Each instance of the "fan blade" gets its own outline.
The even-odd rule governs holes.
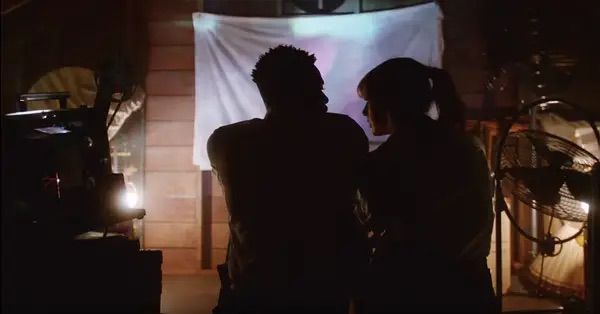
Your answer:
[[[504,170],[506,172],[517,180],[522,181],[526,188],[528,188],[531,192],[536,201],[543,205],[556,205],[560,200],[560,189],[564,183],[564,176],[561,170],[551,167],[532,168],[528,167],[515,167]]]
[[[559,151],[554,151],[549,149],[544,141],[530,134],[526,134],[527,137],[533,146],[537,156],[538,156],[548,161],[549,165],[558,168],[562,166],[570,166],[574,163],[572,157],[566,154]]]
[[[548,155],[549,151],[549,150],[543,141],[538,138],[533,136],[530,134],[526,134],[526,136],[533,146],[537,155],[541,156],[539,157],[544,157]]]
[[[591,174],[583,173],[578,171],[572,170],[564,170],[566,180],[566,184],[569,190],[573,195],[576,200],[588,203],[592,202],[591,201],[593,191],[592,190],[592,178]]]

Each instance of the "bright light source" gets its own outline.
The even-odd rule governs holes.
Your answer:
[[[582,210],[587,214],[589,213],[589,204],[584,202],[583,203],[582,201],[580,205]]]
[[[138,196],[136,192],[134,191],[126,191],[124,195],[124,202],[128,208],[135,208],[137,204],[138,200]]]
[[[135,186],[132,182],[127,182],[126,184],[126,188],[121,194],[121,206],[126,209],[133,209],[138,207],[139,196],[138,195],[137,190]]]

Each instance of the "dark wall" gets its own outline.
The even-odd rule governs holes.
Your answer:
[[[15,100],[18,94],[26,92],[35,81],[51,70],[65,66],[78,66],[95,69],[106,60],[120,55],[132,62],[134,74],[138,82],[143,82],[145,66],[145,28],[143,16],[143,0],[55,0],[51,1],[41,0],[32,0],[2,15],[2,66],[1,70],[2,78],[2,114],[13,111]],[[11,8],[9,1],[3,1],[3,8]]]
[[[486,44],[482,27],[483,19],[483,1],[473,0],[443,0],[438,2],[444,14],[443,28],[444,44],[443,66],[452,76],[455,81],[456,87],[467,108],[467,119],[479,119],[483,117],[484,106],[485,84],[489,75],[488,59],[486,55]]]
[[[514,97],[506,97],[496,93],[498,97],[493,105],[501,107],[518,107],[542,96],[562,98],[576,103],[600,117],[600,57],[600,1],[593,0],[530,0],[514,1],[490,0],[485,2],[483,13],[484,21],[482,25],[487,46],[487,53],[491,71],[496,71],[502,85],[514,92]],[[513,103],[507,104],[510,99]]]
[[[253,16],[270,17],[279,15],[281,11],[281,0],[255,0],[251,1],[237,0],[203,0],[203,11],[210,13],[237,16]]]

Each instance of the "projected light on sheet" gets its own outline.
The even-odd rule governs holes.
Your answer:
[[[293,35],[299,37],[325,36],[335,38],[347,38],[364,42],[369,40],[367,39],[377,34],[377,27],[384,26],[377,23],[377,19],[375,18],[373,13],[370,14],[367,13],[363,14],[358,14],[338,16],[335,23],[331,23],[331,16],[320,16],[291,18],[289,19],[292,29]]]
[[[346,114],[356,120],[363,128],[372,142],[380,140],[371,135],[367,121],[362,115],[364,101],[357,96],[356,87],[359,81],[370,69],[389,58],[405,56],[414,58],[422,63],[440,67],[442,54],[441,11],[434,2],[408,8],[361,14],[295,17],[289,18],[253,18],[222,16],[200,13],[194,14],[196,77],[196,99],[194,153],[194,163],[206,170],[211,168],[206,153],[206,142],[211,133],[220,126],[253,118],[263,118],[265,108],[250,74],[259,56],[270,48],[282,44],[293,45],[316,54],[317,64],[325,81],[325,92],[329,98],[329,111]]]

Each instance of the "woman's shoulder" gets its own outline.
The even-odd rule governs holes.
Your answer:
[[[449,146],[453,147],[460,152],[464,152],[465,151],[473,153],[481,154],[485,154],[485,148],[483,143],[480,138],[471,134],[467,132],[446,132],[444,142]]]
[[[478,137],[474,135],[465,132],[464,137],[467,145],[472,148],[479,152],[484,153],[485,153],[485,147],[483,141]]]
[[[485,147],[483,143],[479,137],[466,133],[464,133],[462,141],[463,145],[466,152],[467,153],[475,158],[480,158],[487,159],[486,154]]]
[[[477,137],[471,134],[465,133],[460,139],[460,149],[457,149],[458,157],[462,160],[457,160],[457,162],[463,165],[465,171],[488,172],[488,164],[485,147],[482,141]]]

